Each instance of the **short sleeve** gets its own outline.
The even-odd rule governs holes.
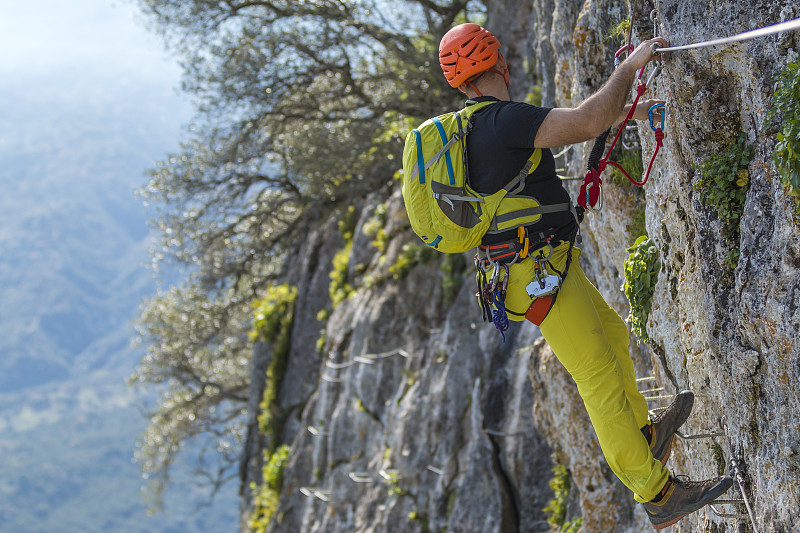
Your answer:
[[[543,108],[520,102],[504,102],[502,106],[498,106],[497,112],[495,116],[495,130],[501,142],[509,147],[529,149],[535,148],[534,141],[541,125],[551,108]]]

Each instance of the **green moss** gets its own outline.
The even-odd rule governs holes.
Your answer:
[[[550,488],[553,490],[554,496],[543,510],[552,529],[556,531],[563,531],[563,527],[565,526],[567,509],[571,487],[571,477],[569,472],[564,465],[558,463],[554,455],[553,476],[549,483]]]
[[[795,199],[800,214],[800,63],[796,62],[788,65],[786,69],[779,74],[772,100],[772,107],[767,115],[768,121],[781,116],[777,140],[773,154],[773,158],[783,182],[788,188],[790,193]]]
[[[350,254],[352,249],[354,232],[358,219],[353,206],[350,206],[345,212],[343,217],[338,223],[338,230],[345,242],[345,246],[335,254],[332,260],[332,269],[330,273],[329,296],[333,310],[343,301],[349,297],[355,292],[349,280],[349,264]],[[322,312],[318,313],[317,319],[321,321],[326,321],[330,313],[329,309],[326,314]]]
[[[615,41],[621,45],[625,44],[623,40],[627,37],[628,31],[630,27],[630,21],[626,19],[617,23],[610,28],[602,40],[604,43],[610,41]]]
[[[386,218],[386,204],[384,203],[377,206],[374,214],[364,225],[362,230],[365,235],[373,238],[372,244],[377,248],[379,252],[384,252],[388,241],[388,235],[385,230]]]
[[[338,222],[337,226],[339,232],[346,241],[352,241],[355,228],[358,221],[358,217],[354,206],[349,206],[345,211],[342,217]]]
[[[409,513],[408,517],[411,522],[417,523],[420,529],[421,533],[431,533],[430,527],[429,520],[427,515],[414,510]]]
[[[320,331],[320,336],[317,340],[315,345],[317,353],[322,353],[322,352],[327,341],[327,328],[322,328]]]
[[[395,264],[389,267],[389,272],[395,280],[400,280],[404,278],[412,268],[418,264],[425,263],[437,257],[438,252],[429,247],[415,243],[408,243],[403,246]]]
[[[281,285],[274,285],[269,287],[265,296],[252,304],[254,309],[253,328],[250,333],[250,339],[275,344],[280,344],[288,341],[289,327],[293,319],[294,307],[297,296],[297,288],[285,283]],[[288,347],[281,346],[282,351]]]
[[[267,529],[278,506],[283,483],[284,468],[289,455],[290,447],[283,445],[271,454],[265,453],[265,459],[262,471],[262,485],[250,484],[253,491],[253,508],[248,523],[249,530],[253,533],[264,533]]]
[[[566,522],[561,529],[561,533],[579,533],[581,529],[582,523],[582,517],[573,517],[572,519]]]
[[[251,339],[269,343],[272,347],[273,356],[267,371],[265,391],[260,405],[259,424],[260,432],[268,437],[268,446],[271,451],[277,444],[282,427],[283,414],[277,403],[278,394],[286,372],[297,293],[297,288],[286,284],[271,286],[264,297],[254,303],[255,309]]]
[[[630,304],[630,313],[627,319],[633,331],[640,340],[647,342],[649,341],[646,330],[647,319],[651,308],[654,289],[661,266],[658,250],[652,241],[644,234],[637,239],[631,247],[627,249],[630,255],[625,261],[624,268],[625,277],[622,288]]]
[[[348,280],[349,268],[349,258],[353,243],[350,239],[343,248],[336,253],[332,261],[332,270],[329,275],[330,276],[329,293],[331,304],[334,309],[344,300],[350,296],[355,292]]]
[[[382,481],[388,486],[388,493],[393,496],[405,496],[410,495],[410,492],[400,486],[400,475],[396,471],[389,469],[383,471]]]
[[[726,264],[730,267],[735,265],[734,259],[738,262],[738,251],[739,221],[742,215],[747,192],[750,182],[748,167],[754,154],[754,148],[748,144],[743,131],[735,141],[730,143],[724,150],[714,154],[704,163],[700,167],[700,178],[695,185],[695,190],[700,191],[702,199],[716,211],[723,224],[723,236],[727,244],[737,249],[736,253],[729,255]]]

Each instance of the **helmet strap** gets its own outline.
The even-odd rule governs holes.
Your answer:
[[[466,82],[465,85],[470,88],[476,93],[477,97],[482,97],[483,95],[477,88],[475,85],[470,82]]]
[[[493,68],[488,70],[488,72],[492,72],[497,74],[503,77],[507,90],[509,87],[510,80],[509,77],[509,73],[507,69],[506,68],[504,72],[502,72],[496,69]]]

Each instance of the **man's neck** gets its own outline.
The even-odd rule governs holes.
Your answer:
[[[476,88],[481,92],[481,96],[490,96],[502,101],[506,101],[510,100],[510,96],[508,90],[503,80],[493,76],[492,82],[483,84]],[[470,98],[475,98],[479,96],[471,87],[466,87],[465,94]]]

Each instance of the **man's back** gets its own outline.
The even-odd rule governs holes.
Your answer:
[[[534,141],[540,125],[551,109],[510,101],[500,101],[492,96],[473,98],[473,101],[497,101],[473,115],[473,127],[467,137],[469,183],[474,190],[483,194],[490,194],[499,190],[517,175],[534,150]],[[542,205],[560,204],[571,201],[555,171],[555,163],[551,150],[543,149],[540,163],[526,179],[526,185],[521,194],[535,198]],[[544,215],[541,221],[531,226],[535,230],[564,227],[574,223],[573,215],[568,211]],[[484,244],[491,244],[515,237],[516,232],[499,235],[486,235]]]

